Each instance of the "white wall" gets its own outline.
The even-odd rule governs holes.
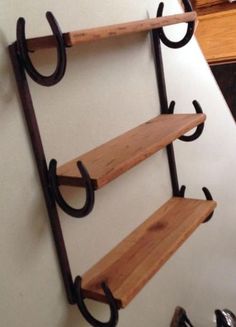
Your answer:
[[[8,56],[6,46],[15,40],[15,22],[20,15],[26,17],[28,37],[51,33],[43,13],[52,10],[64,31],[145,18],[148,12],[153,18],[158,1],[109,0],[97,1],[77,0],[65,1],[42,0],[38,2],[2,0],[0,8],[0,148],[1,152],[0,171],[1,194],[0,201],[1,218],[0,241],[0,327],[36,327],[40,326],[63,327],[87,326],[77,309],[67,304],[40,186]],[[184,306],[197,326],[214,326],[212,321],[214,309],[227,307],[235,311],[236,231],[234,220],[236,211],[236,184],[235,163],[236,133],[235,124],[194,39],[188,46],[181,50],[164,49],[169,99],[177,100],[176,111],[181,112],[193,112],[191,100],[198,99],[208,117],[204,134],[198,141],[189,144],[176,141],[176,153],[180,182],[187,185],[187,196],[203,198],[201,186],[208,186],[218,203],[218,207],[211,222],[200,227],[196,232],[169,261],[125,310],[120,311],[120,327],[168,326],[176,304]],[[150,39],[142,34],[128,37],[84,45],[68,51],[68,66],[66,76],[60,84],[50,89],[41,87],[29,81],[46,151],[47,159],[55,158],[62,163],[84,152],[154,116],[160,112],[157,93]],[[74,276],[82,273],[172,195],[165,151],[161,151],[96,193],[96,204],[93,213],[86,219],[78,221],[61,214],[61,220]],[[36,60],[42,72],[50,70],[54,63],[54,53],[47,51],[36,55]],[[91,303],[91,308],[99,318],[107,317],[104,306]],[[167,9],[174,14],[179,10],[177,1],[165,1]],[[68,191],[68,195],[77,204],[79,193]],[[172,32],[178,36],[182,33],[178,28]]]

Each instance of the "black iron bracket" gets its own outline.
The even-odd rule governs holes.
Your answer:
[[[175,107],[175,102],[171,101],[169,106],[167,94],[166,81],[165,83],[164,65],[162,55],[161,42],[168,47],[176,49],[185,46],[191,39],[193,35],[194,31],[194,22],[189,22],[185,36],[179,42],[174,42],[168,39],[165,34],[163,28],[154,29],[152,32],[152,40],[154,53],[158,90],[160,102],[161,110],[161,114],[173,114]],[[177,172],[174,148],[173,143],[172,143],[167,146],[167,154],[169,166],[170,175],[171,179],[172,191],[173,196],[180,197],[184,197],[185,190],[186,186],[179,187],[178,175]],[[191,135],[186,136],[186,135],[181,136],[179,139],[185,142],[190,142],[195,140],[200,137],[204,129],[204,122],[203,124],[198,125],[195,132]],[[189,0],[182,0],[186,12],[192,11],[192,7]],[[199,103],[195,99],[193,103],[196,113],[203,113],[202,109]],[[157,12],[157,17],[161,17],[163,13],[164,8],[164,4],[160,2]],[[210,191],[204,187],[203,190],[207,200],[213,200]],[[214,210],[205,221],[206,223],[210,220],[213,215]]]
[[[203,187],[202,190],[206,198],[206,200],[212,201],[213,199],[213,198],[209,190],[207,189],[209,188]],[[180,197],[184,198],[186,189],[186,186],[184,185],[182,185],[179,192],[179,197]],[[214,211],[202,222],[204,223],[208,222],[212,217],[214,213]]]
[[[86,198],[85,203],[82,208],[77,209],[70,206],[63,197],[59,188],[59,183],[57,173],[57,162],[53,158],[48,165],[46,159],[29,86],[26,74],[37,83],[43,86],[52,86],[60,82],[64,75],[66,70],[66,47],[61,30],[55,18],[51,12],[47,12],[46,17],[50,26],[56,42],[57,62],[55,70],[51,75],[47,76],[40,74],[33,64],[30,58],[25,33],[25,22],[24,18],[19,18],[17,24],[17,41],[9,46],[9,50],[22,106],[38,171],[53,235],[57,254],[68,301],[71,304],[77,304],[79,309],[86,320],[94,327],[115,327],[118,322],[118,305],[106,283],[100,284],[103,290],[110,310],[110,319],[106,322],[101,322],[91,315],[86,306],[84,300],[85,296],[81,286],[82,280],[79,275],[73,280],[60,222],[57,205],[72,217],[81,218],[87,216],[92,210],[94,206],[95,191],[89,174],[82,162],[77,163],[78,168],[82,177],[82,184],[86,192]],[[180,42],[171,42],[166,36],[162,28],[156,29],[152,31],[155,54],[156,68],[161,107],[162,114],[169,114],[173,113],[174,107],[174,101],[168,106],[160,41],[161,41],[167,46],[173,48],[178,48],[187,44],[193,35],[194,23],[188,23],[187,33]],[[178,179],[173,144],[167,146],[168,157],[173,193],[174,196],[184,196],[184,188],[179,189]],[[203,129],[203,125],[201,125],[192,136],[184,136],[180,138],[184,141],[191,141],[199,137]],[[186,11],[192,10],[189,0],[182,0]],[[157,16],[162,16],[164,5],[161,3],[158,9]],[[196,112],[200,112],[200,106],[195,100],[194,105]],[[204,191],[207,198],[212,199],[210,193]]]
[[[182,141],[187,142],[191,142],[195,140],[200,137],[204,129],[204,123],[200,123],[202,124],[198,125],[195,131],[192,135],[186,135],[188,136],[183,135],[180,137],[178,138]],[[195,109],[196,113],[203,113],[203,111],[199,103],[195,100],[193,101],[193,105]],[[168,109],[168,114],[173,114],[174,112],[175,106],[175,102],[173,101],[172,100]]]
[[[23,18],[19,18],[17,25],[17,41],[9,46],[10,57],[12,62],[23,111],[27,125],[33,151],[40,179],[51,227],[63,280],[69,304],[77,304],[82,314],[91,325],[97,327],[116,327],[118,319],[118,308],[109,288],[105,283],[100,286],[104,290],[111,313],[110,320],[106,323],[96,320],[88,311],[83,301],[83,291],[81,287],[81,278],[77,277],[73,280],[61,226],[56,203],[68,214],[73,217],[80,218],[84,217],[90,213],[94,206],[94,190],[90,176],[82,162],[78,162],[77,165],[82,177],[82,184],[86,191],[86,200],[84,206],[79,209],[73,208],[66,203],[59,189],[59,184],[56,172],[57,163],[55,159],[51,160],[48,168],[38,125],[31,95],[27,79],[26,72],[37,83],[44,86],[52,86],[56,84],[63,78],[66,67],[66,47],[59,27],[52,13],[48,12],[46,16],[51,27],[57,42],[57,52],[58,58],[55,72],[49,76],[44,76],[39,73],[33,65],[29,56],[25,36],[25,22]]]
[[[65,73],[66,67],[66,48],[64,42],[63,36],[59,26],[55,18],[51,12],[47,12],[46,17],[51,28],[54,36],[56,40],[57,47],[57,63],[55,71],[49,76],[44,76],[39,73],[33,65],[28,52],[26,39],[25,34],[25,18],[20,17],[17,22],[17,47],[18,53],[20,57],[23,62],[25,69],[31,78],[37,83],[44,86],[52,86],[58,83],[63,77]]]
[[[104,281],[101,285],[102,290],[103,289],[106,299],[110,309],[110,319],[106,322],[101,322],[94,318],[88,310],[85,304],[84,300],[85,296],[83,295],[83,291],[81,287],[81,284],[82,280],[80,276],[77,276],[75,280],[74,287],[75,285],[76,302],[80,311],[83,316],[91,325],[91,326],[98,327],[109,327],[116,326],[118,322],[118,307],[116,302],[109,288]]]
[[[59,189],[59,184],[56,172],[57,168],[57,161],[54,159],[52,159],[49,164],[48,177],[49,175],[49,183],[52,193],[54,196],[55,200],[61,209],[69,215],[75,218],[82,218],[88,215],[92,210],[94,206],[94,191],[90,177],[88,172],[86,168],[81,161],[77,161],[78,170],[80,171],[82,178],[82,185],[85,185],[86,193],[86,201],[83,207],[79,209],[76,209],[70,206],[64,199]]]
[[[172,41],[166,36],[163,28],[159,28],[157,31],[159,37],[163,44],[165,44],[167,47],[177,49],[182,47],[186,45],[191,39],[193,35],[195,26],[195,22],[194,21],[192,22],[188,22],[188,25],[186,33],[184,37],[179,41],[178,42]],[[189,12],[193,11],[191,3],[189,0],[182,0],[182,2],[184,6],[185,12]],[[161,2],[159,5],[157,12],[157,17],[162,17],[163,15],[164,7],[164,3]]]

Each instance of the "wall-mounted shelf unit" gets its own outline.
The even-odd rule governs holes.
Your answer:
[[[200,224],[210,219],[216,206],[208,189],[203,188],[207,200],[189,199],[184,198],[185,186],[179,187],[173,142],[177,139],[187,142],[197,139],[203,131],[206,117],[197,101],[192,101],[196,114],[174,114],[175,102],[168,103],[164,74],[164,69],[161,48],[161,42],[172,49],[182,47],[190,41],[194,31],[194,21],[196,17],[188,0],[183,0],[185,14],[163,17],[164,4],[159,5],[156,18],[147,20],[62,34],[54,16],[48,12],[47,18],[54,35],[25,40],[25,22],[23,18],[19,18],[17,25],[17,40],[9,48],[19,93],[33,149],[51,225],[60,266],[68,300],[70,304],[76,304],[84,317],[93,327],[112,327],[118,324],[118,310],[125,307],[178,248],[194,231]],[[57,161],[53,159],[47,164],[29,87],[26,73],[37,83],[44,86],[52,86],[59,82],[64,76],[66,69],[66,48],[85,42],[145,31],[151,31],[161,110],[161,115],[156,117],[102,145],[62,165],[57,168]],[[117,177],[163,148],[167,150],[173,197],[81,277],[73,279],[60,223],[57,204],[68,214],[77,218],[86,217],[94,208],[95,191],[103,187]],[[51,47],[56,47],[58,56],[55,72],[48,76],[41,76],[32,63],[28,52]],[[63,184],[83,187],[86,192],[86,199],[83,208],[72,208],[64,199],[59,186]],[[109,304],[111,316],[107,322],[101,322],[91,315],[84,302],[85,297]],[[187,21],[187,32],[179,42],[168,40],[162,27]],[[184,135],[193,128],[197,129],[190,135]]]

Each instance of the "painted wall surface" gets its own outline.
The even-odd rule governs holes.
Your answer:
[[[63,1],[46,0],[36,1],[2,0],[0,7],[0,151],[0,183],[1,187],[0,206],[0,327],[66,327],[87,326],[76,307],[67,304],[38,177],[18,97],[6,46],[15,40],[15,24],[18,16],[25,16],[27,23],[27,36],[49,35],[50,30],[44,16],[47,10],[53,11],[64,31],[146,18],[148,14],[153,18],[159,1],[108,0],[98,1],[79,0]],[[236,264],[236,188],[236,154],[236,131],[235,124],[195,40],[181,50],[164,49],[166,74],[169,100],[176,99],[176,112],[193,112],[192,100],[198,99],[207,115],[205,131],[200,139],[191,144],[176,141],[176,156],[180,182],[187,185],[187,196],[203,198],[202,186],[208,186],[218,203],[218,207],[211,222],[201,226],[148,284],[125,310],[120,311],[120,327],[168,326],[176,306],[180,305],[186,308],[195,325],[202,327],[213,326],[213,309],[227,307],[236,312],[236,290],[235,286]],[[44,88],[29,80],[47,158],[56,158],[60,164],[159,114],[160,109],[156,86],[153,58],[149,37],[141,34],[79,46],[68,51],[68,65],[66,75],[61,83],[51,88]],[[97,192],[95,209],[88,218],[78,221],[61,213],[61,221],[74,277],[83,273],[94,263],[171,196],[171,189],[166,154],[164,149]],[[55,61],[54,51],[43,51],[34,56],[34,61],[43,73],[51,71]],[[89,306],[98,318],[105,319],[108,313],[106,307],[89,301]],[[83,198],[83,193],[66,188],[67,197],[74,203],[78,204],[78,198]],[[165,1],[166,12],[175,13],[181,11],[177,1]],[[168,31],[175,38],[181,38],[183,26]]]

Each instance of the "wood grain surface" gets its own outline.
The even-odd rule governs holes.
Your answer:
[[[226,11],[207,15],[199,17],[199,21],[198,28],[196,32],[196,36],[202,49],[203,53],[210,64],[224,62],[229,62],[236,61],[236,43],[235,39],[236,31],[236,9],[234,10]]]
[[[83,276],[83,281],[82,286],[85,296],[98,301],[105,302],[106,300],[100,286],[102,282],[106,282],[113,294],[120,308],[124,308],[135,296],[180,246],[207,217],[216,208],[216,203],[212,201],[178,198],[174,197],[167,202],[141,225],[89,270]]]
[[[77,162],[82,161],[89,173],[95,189],[101,188],[108,183],[153,154],[166,146],[182,135],[201,123],[207,118],[204,114],[176,114],[174,115],[161,115],[133,129],[82,155],[66,163],[58,168],[57,173],[59,177],[60,184],[69,185],[82,185],[81,176],[77,167]]]
[[[186,22],[193,21],[197,18],[196,12],[187,13],[165,16],[164,17],[148,19],[137,21],[113,25],[74,31],[63,34],[65,45],[69,47],[77,45],[82,43],[95,41],[97,40],[129,34],[141,32],[149,31],[156,28]],[[55,47],[55,40],[53,36],[43,36],[41,37],[33,38],[27,40],[27,46],[30,51],[34,51],[45,48],[50,48]]]

